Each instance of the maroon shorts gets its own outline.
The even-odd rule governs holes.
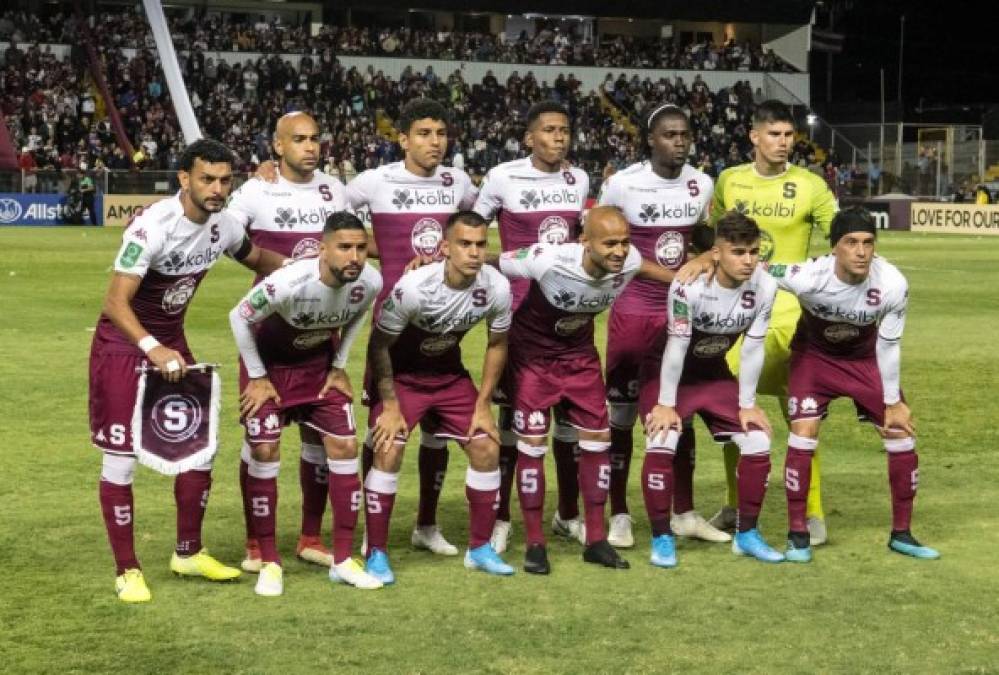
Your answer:
[[[676,407],[677,414],[687,423],[695,414],[699,415],[712,434],[715,440],[721,442],[727,440],[732,435],[742,431],[739,415],[739,391],[738,382],[732,378],[693,381],[688,383],[681,382],[677,390]],[[659,383],[657,378],[653,385],[644,385],[641,394],[640,407],[643,411],[642,418],[658,403]]]
[[[124,454],[133,454],[133,445],[131,426],[140,375],[135,368],[150,363],[140,351],[129,352],[119,349],[101,350],[92,345],[89,362],[89,414],[92,445],[103,451]],[[179,351],[189,365],[197,362],[186,347]]]
[[[549,410],[559,404],[567,423],[580,430],[597,432],[609,430],[606,394],[599,358],[595,351],[575,357],[555,359],[510,360],[510,403],[513,410],[513,430],[523,436],[541,437],[547,435],[550,423]]]
[[[418,376],[409,374],[394,378],[394,387],[401,411],[407,425],[410,430],[423,421],[429,422],[435,436],[455,439],[461,442],[469,440],[467,433],[473,418],[478,392],[468,373],[457,373],[453,375]],[[369,417],[369,428],[373,427],[384,406],[379,399],[373,404]],[[486,434],[475,434],[472,438],[478,438]]]
[[[792,421],[806,419],[825,418],[828,413],[828,404],[836,398],[845,397],[852,399],[859,419],[873,422],[876,426],[883,426],[885,407],[880,372],[875,358],[850,360],[833,358],[814,351],[792,351],[790,361],[788,412]]]
[[[652,353],[661,360],[666,338],[666,311],[659,315],[622,314],[612,309],[608,325],[607,352],[607,381],[608,401],[612,403],[634,403],[638,401],[643,380],[647,378],[646,371],[642,367],[643,359]],[[658,370],[653,377],[658,380]]]
[[[245,432],[245,438],[250,444],[265,443],[276,443],[280,440],[282,428],[293,422],[310,427],[322,434],[344,439],[353,439],[356,433],[352,403],[345,395],[336,390],[331,390],[321,400],[317,397],[324,384],[329,369],[324,358],[293,366],[271,366],[268,370],[268,377],[281,398],[280,406],[272,400],[267,401],[253,416],[241,419]]]

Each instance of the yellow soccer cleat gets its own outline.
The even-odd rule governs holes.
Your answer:
[[[151,598],[151,594],[140,569],[134,568],[126,570],[115,579],[115,589],[119,600],[128,603],[150,602]]]
[[[170,562],[170,570],[180,576],[199,576],[214,581],[228,581],[238,578],[241,574],[239,569],[224,565],[208,554],[207,549],[203,548],[197,554],[187,557],[181,557],[174,553]]]

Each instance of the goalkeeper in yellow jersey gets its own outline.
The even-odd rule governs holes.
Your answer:
[[[790,164],[789,159],[794,142],[794,123],[790,108],[780,101],[771,100],[760,103],[754,114],[750,138],[754,146],[754,161],[727,169],[721,173],[716,184],[709,221],[712,226],[728,211],[734,209],[754,219],[762,231],[760,260],[772,263],[794,263],[806,260],[813,228],[818,228],[827,237],[831,221],[838,207],[835,198],[823,178],[803,168]],[[778,291],[765,343],[765,365],[758,387],[758,393],[779,396],[786,416],[789,347],[800,313],[799,301],[790,293]],[[733,529],[736,525],[737,488],[735,472],[740,450],[734,443],[725,444],[725,464],[728,486],[727,502],[711,520],[711,524],[720,529]],[[808,526],[812,545],[823,544],[827,537],[820,496],[819,457],[817,452],[813,458],[812,479],[807,504]],[[740,342],[729,351],[727,359],[734,373],[738,371]],[[677,279],[685,277],[682,269]]]

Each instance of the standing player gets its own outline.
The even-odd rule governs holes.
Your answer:
[[[584,561],[620,569],[630,567],[607,541],[603,512],[610,481],[609,449],[611,445],[605,388],[600,361],[593,339],[593,317],[611,306],[635,275],[668,283],[673,272],[643,259],[637,249],[630,246],[628,222],[615,207],[597,207],[588,212],[580,243],[540,244],[505,253],[500,259],[500,269],[510,278],[532,280],[530,288],[515,316],[511,336],[510,365],[510,394],[514,429],[518,434],[517,486],[525,524],[527,547],[524,570],[533,574],[548,574],[550,570],[542,527],[545,486],[544,464],[551,407],[561,405],[567,420],[579,433],[579,483],[584,505],[586,547],[583,553]]]
[[[384,303],[370,342],[370,359],[377,387],[370,416],[375,463],[366,478],[367,571],[387,585],[395,581],[387,555],[388,532],[406,440],[412,427],[430,414],[436,418],[436,434],[458,441],[469,457],[465,488],[470,512],[469,543],[464,566],[500,575],[514,573],[488,543],[495,523],[500,475],[498,467],[498,436],[490,407],[491,396],[506,363],[507,335],[511,320],[510,283],[492,267],[485,266],[488,223],[474,211],[462,211],[448,217],[442,251],[445,258],[402,276]],[[477,391],[462,362],[459,344],[466,333],[484,319],[488,327],[488,344],[484,360],[481,389]]]
[[[792,113],[785,104],[774,100],[762,102],[755,111],[750,137],[755,149],[754,162],[724,170],[718,179],[711,210],[711,221],[715,221],[734,208],[756,220],[762,232],[760,257],[764,262],[790,264],[802,262],[807,258],[810,235],[814,226],[826,234],[837,207],[834,196],[822,178],[805,169],[788,163],[789,155],[794,144],[794,127]],[[778,292],[765,346],[766,358],[758,392],[782,397],[782,408],[786,408],[789,344],[800,314],[798,302],[788,293]],[[735,528],[738,487],[736,477],[736,467],[740,454],[737,446],[730,442],[724,449],[728,485],[727,504],[712,518],[711,523],[722,530]],[[812,545],[824,543],[827,537],[819,490],[818,456],[814,455],[814,479],[809,497],[809,527]],[[736,373],[739,366],[739,349],[729,352],[729,364]]]
[[[90,419],[92,443],[104,453],[99,492],[102,511],[117,569],[116,593],[123,602],[145,602],[151,598],[135,554],[133,528],[134,511],[132,485],[136,461],[132,449],[131,425],[139,375],[135,369],[149,362],[168,380],[176,381],[185,375],[187,365],[194,362],[182,326],[188,305],[207,271],[225,252],[260,275],[280,267],[282,256],[251,244],[239,224],[221,212],[232,185],[233,153],[220,142],[204,139],[187,146],[180,159],[178,174],[181,190],[176,197],[161,200],[140,214],[125,232],[92,345],[90,357]],[[178,475],[174,482],[177,511],[177,543],[169,568],[179,575],[201,576],[216,581],[237,578],[239,570],[222,565],[201,546],[201,528],[211,484],[211,463]]]
[[[585,171],[565,164],[571,138],[570,117],[562,104],[550,100],[536,103],[528,110],[525,145],[532,149],[529,157],[501,164],[488,171],[473,209],[488,221],[497,215],[502,251],[511,251],[538,243],[559,244],[576,239],[589,190],[589,178]],[[579,517],[577,469],[575,460],[576,434],[574,429],[556,418],[553,443],[559,490],[559,507],[553,518],[552,526],[555,533],[585,541],[583,526]],[[503,396],[498,396],[500,404],[499,424],[501,441],[500,452],[501,488],[497,520],[491,543],[499,554],[506,550],[510,528],[510,500],[517,454],[516,437],[511,428],[511,412]],[[530,286],[529,279],[511,280],[514,312],[520,306]]]
[[[911,413],[900,392],[900,347],[908,296],[907,281],[895,266],[875,254],[876,226],[871,214],[859,206],[839,212],[832,221],[830,235],[832,254],[802,264],[770,264],[770,270],[783,290],[795,294],[803,310],[791,343],[788,413],[791,420],[785,471],[789,518],[789,539],[786,557],[791,562],[808,562],[812,558],[806,515],[806,502],[821,423],[830,401],[840,397],[852,398],[860,418],[873,422],[884,440],[892,504],[892,527],[888,543],[890,550],[922,559],[938,559],[938,551],[921,545],[910,533],[911,514],[918,481],[918,464]]]
[[[784,556],[765,543],[757,527],[770,469],[770,426],[764,412],[755,404],[756,388],[764,357],[763,344],[778,284],[758,265],[760,230],[753,220],[733,210],[719,220],[712,255],[717,272],[711,280],[703,276],[690,285],[673,284],[669,291],[668,339],[663,357],[659,386],[646,384],[641,393],[642,399],[659,399],[646,421],[646,455],[642,470],[642,487],[653,533],[651,564],[666,568],[676,566],[675,544],[669,518],[674,483],[672,463],[684,419],[699,413],[716,439],[729,439],[740,447],[738,531],[733,542],[733,552],[768,562],[781,562]],[[740,335],[745,335],[741,350],[742,367],[737,382],[725,361],[726,353]]]
[[[645,113],[646,142],[651,158],[612,175],[602,186],[599,203],[619,207],[629,222],[632,241],[644,259],[670,270],[677,270],[686,260],[692,228],[706,219],[713,189],[712,179],[686,163],[692,141],[689,120],[679,107],[667,103]],[[666,339],[667,288],[654,282],[637,280],[626,289],[610,314],[607,343],[607,377],[612,443],[610,543],[619,547],[632,547],[634,542],[626,499],[627,483],[633,449],[633,430],[639,411],[639,392],[644,380],[655,384],[659,377],[659,365]],[[694,459],[694,431],[688,428],[682,435],[675,463],[678,474],[674,522],[677,534],[713,541],[728,541],[730,536],[711,527],[693,508],[691,477]],[[650,410],[641,410],[643,418]]]
[[[346,197],[343,185],[317,168],[320,158],[320,132],[316,121],[305,112],[292,112],[281,117],[276,124],[273,142],[274,150],[279,159],[274,182],[250,180],[234,193],[226,211],[242,223],[254,243],[295,259],[314,256],[318,253],[324,225],[330,214],[346,209]],[[321,528],[327,500],[327,457],[321,434],[307,425],[300,425],[301,451],[299,466],[299,478],[302,494],[302,522],[296,553],[303,560],[328,567],[333,563],[330,551],[321,543]],[[246,556],[241,565],[246,572],[258,572],[262,564],[258,540],[253,530],[252,508],[246,485],[251,457],[250,445],[244,440],[240,464],[240,482],[247,535]],[[242,363],[240,373],[240,390],[244,389],[249,381]]]
[[[280,466],[279,444],[282,426],[292,419],[320,434],[328,464],[328,495],[333,513],[333,552],[329,578],[363,588],[378,588],[383,584],[367,574],[350,556],[361,495],[352,407],[353,392],[345,368],[352,344],[363,325],[364,315],[382,287],[379,272],[366,265],[367,234],[361,221],[348,212],[331,213],[324,228],[318,258],[302,259],[281,269],[257,284],[230,313],[230,321],[249,380],[241,395],[241,411],[250,453],[246,488],[254,530],[260,549],[262,564],[255,590],[260,595],[275,596],[283,593],[283,573],[276,543],[277,479]],[[334,354],[332,338],[340,337]]]
[[[415,99],[403,106],[398,121],[399,143],[404,153],[404,160],[364,171],[347,185],[348,202],[353,209],[368,208],[384,286],[375,307],[375,317],[379,314],[381,304],[414,257],[433,259],[439,257],[445,224],[450,216],[459,210],[470,208],[475,201],[476,191],[467,174],[459,169],[441,166],[447,147],[447,112],[441,104],[429,99]],[[446,441],[433,435],[425,428],[421,436],[419,456],[420,494],[417,521],[411,540],[413,545],[443,555],[456,555],[458,550],[443,537],[436,523],[436,511],[447,465]],[[365,472],[370,465],[371,445],[366,441],[364,450]]]

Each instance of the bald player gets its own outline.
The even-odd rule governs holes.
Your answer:
[[[276,124],[273,140],[273,150],[278,159],[276,181],[250,180],[234,193],[226,211],[242,224],[253,243],[295,259],[317,256],[324,226],[330,214],[346,209],[347,200],[344,187],[338,180],[317,169],[320,159],[320,131],[316,120],[306,112],[292,112],[281,117]],[[302,523],[296,553],[302,559],[328,568],[333,561],[330,552],[322,542],[321,529],[327,502],[327,469],[326,454],[320,433],[308,426],[300,425],[301,451],[299,466],[299,478],[302,494]],[[241,567],[247,572],[258,572],[262,565],[259,544],[253,532],[252,512],[247,487],[248,477],[253,475],[250,445],[244,439],[240,465],[240,479],[247,535],[246,555]],[[244,390],[249,382],[241,361],[240,390]],[[262,281],[258,275],[254,283]]]

